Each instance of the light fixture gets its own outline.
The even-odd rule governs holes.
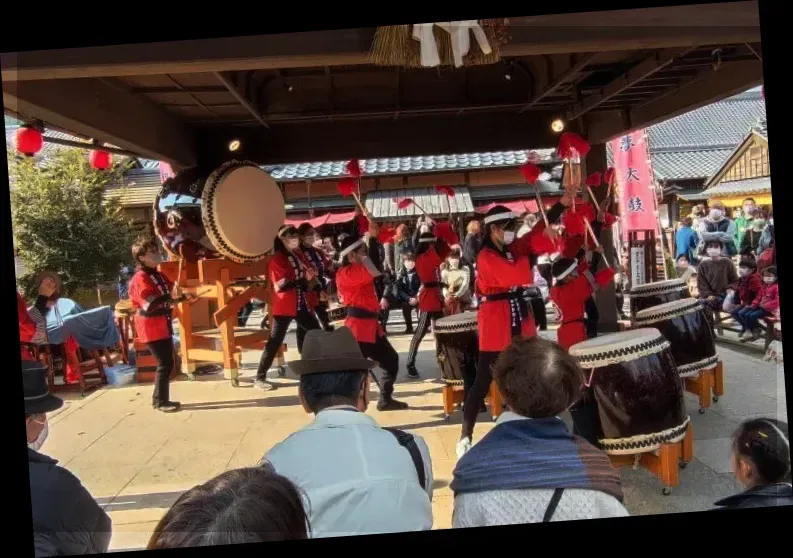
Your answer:
[[[563,131],[565,126],[565,124],[563,120],[558,118],[551,123],[551,128],[554,132],[559,133]]]
[[[241,141],[238,139],[234,139],[229,142],[228,146],[228,150],[232,152],[238,151],[240,149],[241,145]]]
[[[294,91],[294,87],[290,83],[284,82],[283,85],[286,90],[290,93]]]
[[[508,64],[508,67],[505,73],[504,78],[506,81],[512,81],[513,75],[513,62],[510,61]]]

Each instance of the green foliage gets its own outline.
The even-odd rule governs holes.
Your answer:
[[[34,296],[35,278],[43,269],[58,272],[63,282],[62,295],[69,295],[83,289],[95,291],[97,285],[116,281],[120,267],[130,261],[130,248],[135,236],[131,220],[123,214],[117,201],[104,199],[103,195],[108,185],[119,182],[125,168],[118,164],[108,171],[97,171],[91,168],[85,150],[63,148],[55,150],[46,161],[39,163],[33,158],[21,158],[12,152],[8,153],[11,188],[12,223],[16,247],[26,268],[26,275],[17,279],[27,296]]]
[[[665,253],[665,261],[667,276],[670,279],[677,278],[677,273],[674,259],[669,253]]]

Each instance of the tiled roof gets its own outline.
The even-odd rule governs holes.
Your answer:
[[[535,194],[534,188],[524,184],[515,184],[513,185],[506,185],[470,188],[471,198],[475,201],[493,201],[516,197],[534,198]],[[562,195],[561,183],[538,180],[538,188],[541,195]]]
[[[455,188],[455,196],[451,198],[442,193],[438,193],[434,188],[421,188],[377,191],[367,194],[364,205],[374,218],[401,218],[421,215],[421,212],[414,204],[405,209],[399,209],[394,199],[412,198],[425,211],[430,215],[448,215],[451,209],[451,213],[474,213],[474,208],[468,188],[469,187],[459,186]]]
[[[765,119],[761,119],[753,128],[754,133],[755,132],[767,140],[768,140],[767,126],[767,122]]]
[[[725,149],[693,150],[651,153],[651,157],[654,174],[658,180],[704,179],[716,172],[731,153],[733,149]]]
[[[108,187],[105,192],[105,199],[115,198],[119,200],[122,206],[129,207],[152,206],[161,188],[159,171],[154,172],[149,169],[135,169],[125,173],[123,184],[117,184]]]
[[[476,153],[452,155],[423,156],[391,158],[361,159],[361,167],[364,176],[380,176],[392,174],[423,173],[502,167],[512,167],[524,164],[528,161],[528,150]],[[282,182],[315,179],[330,179],[344,177],[346,161],[306,163],[283,165],[273,165],[264,167],[276,180]],[[555,162],[553,149],[535,150],[543,163]]]
[[[688,189],[677,192],[677,197],[683,200],[688,201],[704,201],[708,199],[708,197],[704,190],[700,189]]]
[[[706,190],[705,193],[708,198],[726,197],[731,196],[767,193],[771,193],[771,177],[763,177],[736,181],[726,182],[722,182]]]

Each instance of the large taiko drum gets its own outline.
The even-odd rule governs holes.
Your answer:
[[[655,282],[634,286],[629,292],[631,317],[635,316],[636,312],[654,306],[673,301],[691,297],[687,283],[681,279],[671,279],[662,281]]]
[[[597,406],[598,423],[598,442],[606,453],[617,455],[645,453],[658,449],[661,444],[678,442],[684,438],[690,420],[685,410],[683,387],[670,350],[670,344],[657,329],[646,328],[602,336],[573,345],[569,351],[578,361],[591,383],[592,395]]]
[[[328,309],[328,318],[329,322],[338,325],[342,325],[345,320],[347,316],[346,306],[340,305],[336,305]]]
[[[682,299],[638,311],[633,322],[636,327],[652,327],[658,329],[671,344],[670,349],[681,377],[687,377],[697,375],[699,371],[713,367],[719,360],[716,350],[712,330],[704,314],[701,303],[695,299]]]
[[[185,169],[165,182],[154,203],[154,230],[167,252],[177,258],[181,256],[188,260],[222,256],[238,263],[254,262],[263,259],[273,245],[274,238],[285,219],[285,207],[280,189],[271,176],[252,162],[229,161],[206,177],[196,168]]]
[[[441,370],[442,380],[448,385],[470,385],[475,377],[478,358],[477,312],[465,312],[440,318],[434,323],[434,334],[437,346],[437,359]]]

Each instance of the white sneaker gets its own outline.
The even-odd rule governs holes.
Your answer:
[[[458,441],[456,448],[456,452],[458,459],[463,457],[470,449],[472,446],[472,442],[470,438],[463,438]]]

